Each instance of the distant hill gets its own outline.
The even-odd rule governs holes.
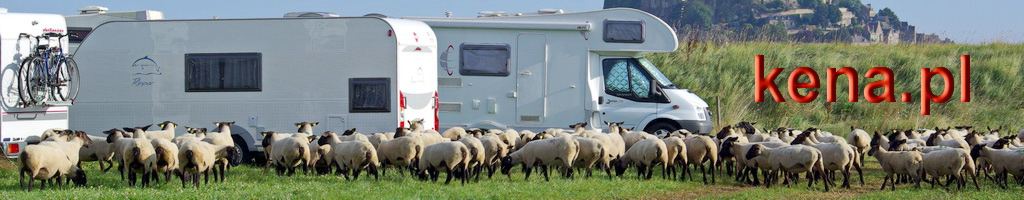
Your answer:
[[[690,39],[736,41],[778,41],[823,42],[878,43],[892,44],[903,43],[951,43],[951,40],[933,34],[917,33],[915,27],[904,21],[900,21],[895,12],[888,8],[876,10],[869,4],[863,4],[858,0],[681,0],[677,1],[661,0],[605,0],[604,8],[624,7],[640,9],[656,15],[675,28],[680,35]]]

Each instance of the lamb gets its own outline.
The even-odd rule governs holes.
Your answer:
[[[122,158],[122,164],[125,166],[128,173],[128,178],[129,186],[135,186],[137,177],[140,173],[141,175],[142,187],[148,186],[150,181],[150,177],[156,169],[156,164],[157,158],[155,149],[150,140],[145,138],[134,138],[123,147],[121,152]]]
[[[406,130],[402,128],[396,128],[396,137],[392,140],[382,141],[380,145],[376,149],[382,162],[383,166],[393,165],[400,168],[407,168],[411,170],[418,162],[422,155],[424,146],[421,140],[414,137],[406,136],[402,136]],[[382,167],[382,169],[382,175],[384,172]],[[399,170],[399,174],[403,171]]]
[[[929,182],[933,188],[939,177],[951,176],[950,181],[957,180],[957,189],[961,189],[966,183],[963,174],[964,171],[972,177],[976,189],[979,189],[975,175],[974,164],[973,160],[966,150],[955,148],[949,148],[951,149],[938,150],[923,154],[923,161],[922,165],[924,172],[933,177]]]
[[[349,170],[353,170],[353,180],[357,180],[362,170],[366,169],[375,179],[379,179],[377,170],[380,166],[377,152],[372,145],[367,141],[352,140],[354,141],[346,141],[329,145],[331,148],[320,148],[321,154],[325,157],[329,157],[329,166],[334,166],[337,173],[344,175],[345,178],[348,179]],[[329,149],[329,152],[324,152],[325,149]]]
[[[21,165],[19,169],[19,185],[24,186],[24,180],[26,173],[29,177],[28,186],[27,190],[32,191],[34,180],[41,180],[41,186],[44,190],[46,181],[51,179],[56,178],[55,184],[62,184],[62,178],[66,178],[72,180],[77,186],[84,186],[86,183],[86,176],[83,170],[77,167],[75,161],[74,163],[66,153],[57,148],[41,145],[28,145],[19,155]]]
[[[479,180],[479,174],[482,170],[486,157],[486,152],[485,148],[483,144],[479,139],[472,137],[463,137],[457,141],[464,144],[469,150],[470,154],[465,162],[466,166],[468,170],[466,174],[468,176],[476,176],[476,179]]]
[[[809,146],[803,145],[793,145],[774,148],[770,148],[760,144],[753,144],[745,155],[746,160],[751,160],[763,167],[768,167],[772,175],[766,176],[766,186],[770,186],[773,181],[770,177],[777,177],[774,175],[782,172],[785,179],[784,183],[793,183],[789,179],[797,174],[806,172],[811,179],[808,182],[808,187],[812,187],[816,180],[821,179],[826,192],[830,190],[830,184],[824,171],[824,166],[821,151]]]
[[[511,180],[510,168],[514,165],[519,164],[523,164],[523,169],[526,174],[526,180],[528,180],[533,168],[539,166],[541,170],[541,174],[545,176],[545,180],[549,181],[548,167],[553,166],[563,169],[563,177],[570,177],[572,173],[572,167],[579,153],[579,142],[570,137],[557,137],[553,138],[532,141],[523,146],[524,147],[510,154],[506,157],[502,159],[502,173],[508,175]]]
[[[186,188],[186,176],[192,181],[193,186],[197,189],[199,188],[199,175],[202,174],[205,176],[205,182],[209,184],[209,172],[214,169],[216,158],[215,152],[208,143],[195,141],[192,141],[181,144],[178,154],[178,169],[181,170],[181,176],[179,177],[182,183],[182,187]]]
[[[478,138],[483,146],[484,150],[484,158],[483,167],[488,170],[488,178],[492,177],[495,171],[500,164],[500,159],[508,155],[509,148],[511,148],[511,146],[501,141],[503,140],[496,135],[485,135]]]
[[[425,180],[429,177],[431,180],[436,182],[439,176],[440,168],[443,168],[447,174],[445,184],[448,184],[455,175],[459,174],[463,185],[468,180],[466,160],[471,158],[470,149],[460,142],[443,142],[431,145],[424,148],[423,155],[418,164],[420,179]]]
[[[153,147],[154,147],[156,159],[155,172],[152,176],[155,181],[160,173],[163,173],[166,181],[170,180],[171,173],[178,169],[178,146],[172,142],[168,140],[161,138],[154,138],[150,140]]]
[[[668,171],[669,177],[676,177],[677,168],[681,168],[685,171],[677,172],[681,174],[680,175],[679,179],[684,179],[686,175],[686,167],[688,166],[687,154],[687,150],[685,142],[682,138],[678,137],[667,137],[670,135],[665,135],[667,136],[661,140],[666,144],[668,160],[665,164]]]
[[[146,131],[146,135],[151,138],[161,138],[167,140],[172,140],[175,136],[175,129],[177,125],[176,123],[169,121],[165,121],[158,124],[157,125],[162,129],[158,131]]]
[[[990,167],[996,174],[994,181],[1004,189],[1008,187],[1008,174],[1012,174],[1016,177],[1015,180],[1018,180],[1024,177],[1024,151],[1007,149],[995,149],[982,145],[977,145],[972,148],[970,154],[973,158],[985,158],[989,163],[991,167]]]
[[[606,159],[608,158],[604,144],[598,140],[581,136],[575,136],[576,141],[579,143],[579,154],[576,161],[574,163],[576,167],[586,170],[586,177],[591,177],[593,168],[595,164],[599,164],[598,166],[606,170],[609,177],[611,177],[610,168],[610,159]]]
[[[621,176],[627,167],[631,165],[635,165],[638,173],[638,177],[644,179],[650,179],[652,175],[655,165],[661,164],[662,168],[662,177],[665,178],[666,163],[668,162],[667,148],[664,142],[659,139],[644,139],[633,144],[622,158],[616,164],[616,173]]]
[[[871,137],[865,130],[856,128],[851,125],[851,131],[847,139],[849,143],[859,155],[859,162],[862,163],[864,162],[864,156],[870,148]]]
[[[919,176],[922,172],[923,155],[921,152],[913,151],[889,151],[876,144],[873,144],[872,149],[867,153],[876,157],[880,164],[882,169],[886,172],[881,189],[883,191],[887,183],[891,183],[891,190],[895,190],[896,177],[893,175],[905,175],[911,177],[918,188],[920,185],[920,180]]]
[[[271,153],[271,157],[278,175],[284,175],[287,173],[288,176],[294,175],[295,168],[301,166],[304,173],[308,173],[308,167],[311,162],[311,152],[309,146],[309,144],[313,138],[311,137],[304,137],[300,134],[297,134],[290,137],[286,137],[273,143],[273,147]]]

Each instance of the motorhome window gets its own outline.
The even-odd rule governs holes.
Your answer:
[[[498,45],[489,44],[485,45],[479,44],[463,44],[460,48],[460,74],[467,76],[509,76],[510,50],[509,45],[502,44]]]
[[[639,67],[639,63],[630,58],[623,58],[621,59],[605,59],[603,62],[603,67],[605,82],[605,92],[608,94],[628,99],[639,101],[644,101],[650,97],[651,89],[650,78],[643,69]]]
[[[638,60],[643,67],[648,73],[652,75],[655,79],[663,88],[670,89],[676,89],[676,85],[653,64],[652,62],[645,58],[639,58]]]
[[[197,54],[185,54],[185,76],[186,92],[238,92],[261,91],[261,63],[262,61],[260,53],[197,53]]]
[[[644,43],[644,27],[642,21],[605,21],[604,32],[604,41],[611,43]]]
[[[92,29],[90,28],[83,28],[69,27],[68,30],[68,38],[70,43],[80,43],[91,33]]]
[[[390,78],[351,78],[349,81],[349,95],[350,103],[349,112],[352,113],[390,112]]]

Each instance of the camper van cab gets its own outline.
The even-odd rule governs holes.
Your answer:
[[[425,119],[425,126],[436,129],[437,120],[436,43],[434,33],[426,24],[413,20],[356,17],[352,18],[288,18],[254,19],[120,21],[105,23],[95,28],[75,51],[76,61],[81,69],[82,85],[75,105],[71,110],[71,129],[96,133],[113,128],[128,126],[142,126],[169,120],[183,126],[213,128],[215,122],[234,121],[231,131],[238,147],[249,158],[261,150],[260,142],[263,130],[294,134],[296,122],[317,121],[316,133],[354,128],[365,133],[391,131],[411,119]],[[184,134],[180,127],[178,134]]]
[[[440,90],[440,107],[441,127],[509,128],[539,130],[550,128],[564,128],[573,123],[588,122],[594,127],[603,128],[605,122],[624,122],[625,126],[657,134],[683,129],[696,133],[707,133],[711,131],[711,115],[706,102],[692,92],[674,85],[654,64],[642,57],[651,52],[674,52],[678,45],[675,32],[660,19],[648,13],[634,9],[617,8],[589,12],[565,13],[560,10],[545,9],[533,14],[508,14],[500,12],[482,12],[478,18],[408,18],[428,23],[437,35],[439,51],[438,83]]]
[[[68,129],[68,104],[59,103],[39,104],[27,104],[21,100],[18,87],[17,75],[23,59],[27,58],[36,48],[39,43],[55,46],[60,44],[67,48],[67,38],[59,39],[55,38],[39,40],[38,44],[34,38],[18,37],[23,33],[32,36],[38,36],[48,33],[66,34],[65,20],[62,16],[53,14],[6,13],[6,9],[0,9],[0,70],[0,115],[0,138],[2,154],[7,157],[16,157],[27,143],[37,142],[41,133],[45,130],[53,128]]]

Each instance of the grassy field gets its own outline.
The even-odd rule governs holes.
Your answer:
[[[797,127],[817,126],[836,133],[849,133],[849,126],[862,127],[870,131],[897,128],[948,126],[967,124],[981,127],[1005,125],[1012,129],[1012,134],[1024,127],[1024,77],[1024,44],[996,44],[974,45],[945,44],[889,45],[815,44],[781,43],[744,43],[718,44],[699,42],[682,42],[677,52],[649,56],[673,82],[683,88],[690,89],[702,97],[712,105],[712,111],[721,116],[721,122],[716,122],[715,128],[722,124],[734,124],[743,120],[760,122],[761,127],[773,128],[778,126]],[[859,90],[863,91],[864,85],[877,79],[867,79],[862,76],[869,68],[877,66],[888,66],[894,71],[897,100],[899,93],[910,91],[913,95],[914,103],[890,102],[875,104],[866,102],[861,91],[860,102],[854,103],[845,102],[848,90],[845,77],[837,80],[838,102],[828,103],[824,99],[825,68],[849,66],[855,68],[860,75]],[[954,73],[954,85],[958,84],[959,56],[963,54],[970,54],[972,58],[972,72],[971,76],[972,98],[970,103],[959,102],[959,88],[955,90],[950,102],[943,104],[932,103],[932,116],[919,115],[920,68],[944,66]],[[817,71],[821,80],[820,96],[814,102],[805,104],[793,103],[786,91],[786,79],[795,66],[809,66]],[[755,54],[765,54],[765,69],[784,68],[783,72],[775,81],[788,102],[775,104],[766,93],[766,102],[756,103],[753,99],[754,74],[753,63]],[[932,82],[933,91],[940,92],[941,81],[936,77]]]
[[[337,176],[318,176],[296,175],[292,177],[279,177],[256,167],[246,166],[233,168],[226,182],[205,185],[200,189],[182,188],[178,180],[148,188],[134,188],[119,180],[116,172],[101,173],[93,162],[85,165],[89,179],[89,186],[80,188],[39,190],[28,192],[18,188],[17,176],[10,161],[0,159],[0,189],[3,199],[137,199],[171,198],[176,199],[354,199],[360,198],[377,199],[604,199],[860,199],[957,199],[966,198],[989,199],[1019,199],[1024,188],[1014,186],[1008,189],[1000,189],[987,180],[979,179],[982,190],[969,189],[961,191],[937,188],[932,189],[925,183],[920,190],[910,185],[899,185],[896,191],[879,191],[882,175],[874,159],[869,159],[865,173],[865,186],[853,181],[852,189],[836,189],[830,192],[823,192],[820,184],[809,190],[804,183],[789,188],[781,187],[766,188],[741,185],[720,174],[717,184],[707,185],[701,184],[699,175],[691,181],[678,181],[666,180],[656,177],[650,180],[639,180],[629,172],[622,178],[609,179],[603,174],[588,178],[579,178],[568,180],[555,176],[549,183],[534,174],[529,181],[524,181],[521,173],[515,168],[512,179],[496,176],[492,179],[482,178],[479,182],[460,185],[456,182],[450,185],[444,185],[441,180],[436,183],[419,181],[408,176],[400,176],[391,172],[377,181],[363,177],[355,181],[349,181]]]

